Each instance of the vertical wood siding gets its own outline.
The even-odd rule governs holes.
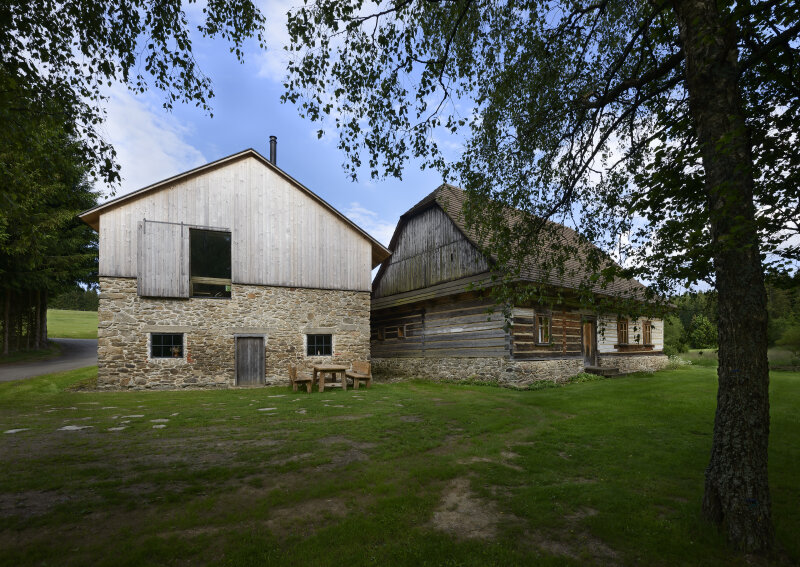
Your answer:
[[[189,229],[181,225],[139,221],[137,225],[137,246],[138,250],[137,265],[138,274],[137,291],[140,296],[184,298],[189,296]]]
[[[488,271],[488,263],[481,253],[468,241],[456,226],[437,205],[408,219],[397,238],[392,256],[374,292],[376,298],[418,289]]]
[[[487,310],[495,304],[490,298],[481,297],[476,293],[466,293],[438,300],[421,302],[373,312],[371,323],[371,344],[373,357],[500,357],[508,355],[508,341],[501,312],[489,314]]]
[[[371,275],[371,244],[367,239],[297,187],[253,158],[247,157],[195,176],[185,179],[102,213],[100,217],[100,276],[138,277],[137,224],[144,219],[231,230],[232,236],[232,279],[233,283],[369,291]]]

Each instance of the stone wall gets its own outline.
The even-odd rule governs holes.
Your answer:
[[[401,358],[376,358],[372,360],[373,375],[378,379],[421,378],[435,381],[444,380],[475,380],[496,382],[500,385],[512,387],[524,387],[536,381],[546,380],[561,382],[584,371],[583,358],[525,361],[499,357],[483,358],[451,357],[447,358],[421,357],[403,357]],[[600,357],[599,364],[604,367],[615,367],[624,373],[661,370],[668,364],[668,358],[661,353],[649,355],[621,355]]]
[[[233,284],[230,299],[177,299],[145,298],[137,296],[136,279],[101,277],[98,334],[98,386],[102,388],[169,389],[188,387],[229,387],[235,385],[235,335],[260,335],[265,337],[266,384],[288,384],[287,365],[291,362],[307,370],[316,362],[334,362],[348,365],[354,360],[369,361],[369,339],[370,293],[365,292],[241,285]],[[176,359],[150,359],[149,336],[153,333],[184,333],[184,357]],[[333,356],[308,357],[305,353],[305,337],[306,333],[329,333],[333,335]]]
[[[651,372],[661,370],[667,366],[669,361],[667,356],[660,352],[659,353],[631,355],[601,355],[597,358],[599,367],[616,368],[622,373],[645,372]]]
[[[536,381],[547,380],[560,382],[583,371],[583,360],[580,358],[528,361],[513,360],[500,357],[477,358],[459,357],[436,358],[432,357],[404,358],[373,358],[372,363],[373,374],[377,379],[408,378],[421,378],[433,380],[475,380],[496,382],[500,385],[512,387],[524,387]]]

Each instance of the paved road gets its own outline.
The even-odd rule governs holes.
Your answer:
[[[47,360],[0,365],[0,382],[22,379],[52,373],[97,365],[97,339],[50,339],[61,346],[61,355]]]

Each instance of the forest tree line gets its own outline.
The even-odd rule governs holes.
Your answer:
[[[715,292],[685,293],[672,299],[674,310],[665,320],[665,352],[670,355],[685,352],[689,349],[717,349],[717,298]],[[792,274],[786,273],[769,276],[766,281],[768,319],[767,338],[769,347],[783,347],[800,357],[800,270]]]
[[[87,175],[88,164],[74,133],[74,119],[59,103],[56,96],[30,87],[19,75],[0,67],[0,121],[4,125],[0,132],[0,342],[0,354],[47,348],[47,310],[51,298],[80,284],[96,281],[97,263],[97,234],[77,218],[77,214],[95,205],[98,200]]]

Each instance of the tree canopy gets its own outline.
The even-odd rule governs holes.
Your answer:
[[[353,176],[366,166],[373,176],[399,176],[411,155],[441,170],[476,197],[474,222],[500,224],[501,211],[487,219],[487,199],[568,224],[624,262],[625,275],[642,277],[666,293],[681,284],[715,280],[700,145],[693,127],[685,76],[685,55],[676,13],[668,3],[621,2],[457,1],[429,2],[404,1],[375,3],[320,0],[290,14],[289,27],[296,56],[290,66],[285,99],[298,104],[302,114],[313,120],[332,119]],[[720,13],[735,25],[742,102],[754,156],[756,222],[766,260],[775,266],[800,258],[797,242],[800,192],[800,157],[792,150],[800,119],[797,39],[800,17],[795,4],[769,1],[721,4]],[[513,252],[527,254],[542,237],[523,224],[509,229],[502,241],[518,243]],[[450,133],[466,139],[463,151],[451,161],[442,143]]]
[[[0,2],[0,69],[3,82],[0,86],[0,121],[5,125],[0,136],[13,137],[24,131],[27,122],[50,113],[55,106],[71,130],[91,174],[108,182],[115,182],[119,177],[112,146],[102,138],[98,129],[103,117],[103,88],[119,81],[138,94],[153,86],[164,93],[164,107],[169,110],[176,102],[194,104],[210,112],[210,100],[214,95],[210,78],[203,74],[192,52],[192,32],[197,32],[207,37],[218,37],[228,41],[235,56],[241,61],[243,41],[253,37],[263,44],[262,30],[264,18],[251,0],[208,0],[202,9],[203,20],[192,29],[182,2],[145,0],[64,0],[56,2],[45,0],[16,1]]]
[[[395,0],[387,2],[315,0],[290,13],[289,28],[295,58],[290,64],[285,97],[312,121],[333,121],[352,176],[366,166],[374,176],[400,175],[411,155],[452,178],[469,192],[466,221],[488,236],[482,243],[504,267],[503,300],[532,296],[513,281],[523,258],[538,254],[545,269],[563,271],[566,258],[578,256],[592,269],[585,287],[620,276],[639,276],[653,283],[651,300],[679,286],[706,280],[718,290],[719,390],[711,462],[706,472],[705,516],[724,528],[733,544],[745,550],[763,551],[772,547],[771,507],[766,468],[769,415],[764,269],[799,260],[800,160],[794,148],[800,126],[800,52],[800,6],[775,0],[752,1],[678,0],[669,3],[616,0]],[[564,243],[548,219],[565,223],[599,248]],[[457,156],[449,157],[447,135],[465,140]],[[506,222],[508,206],[528,213],[515,223]]]

